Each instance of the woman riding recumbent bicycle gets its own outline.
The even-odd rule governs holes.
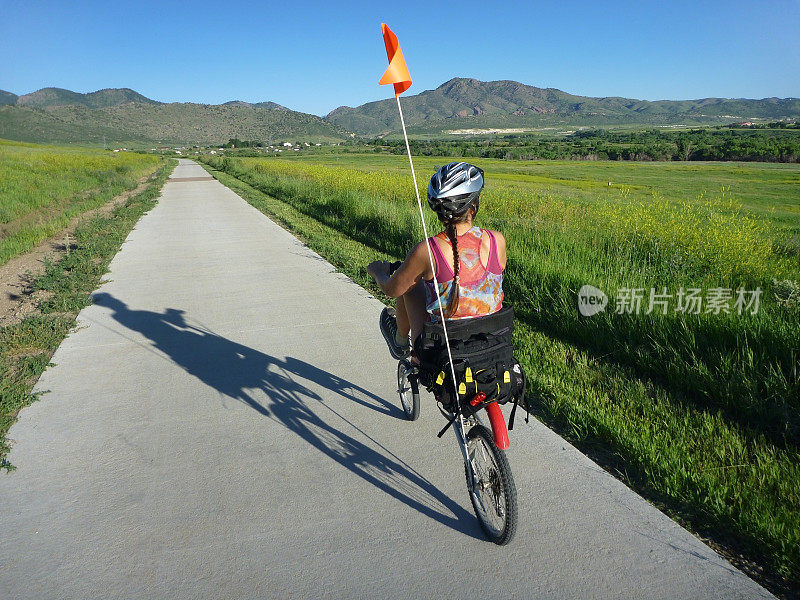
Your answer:
[[[515,409],[524,399],[525,379],[518,362],[514,359],[512,342],[513,312],[510,306],[503,307],[502,277],[506,262],[506,242],[500,232],[480,228],[473,225],[484,180],[483,171],[470,164],[459,162],[445,165],[432,176],[428,189],[428,202],[445,227],[444,231],[416,245],[402,263],[372,262],[366,270],[386,294],[397,299],[397,309],[385,308],[381,314],[380,327],[392,356],[398,360],[398,388],[406,418],[414,421],[419,415],[419,384],[432,391],[449,421],[439,437],[453,424],[461,446],[472,502],[484,530],[494,543],[506,544],[513,534],[516,520],[516,493],[504,450],[509,446],[504,417],[497,404],[514,401],[509,427],[513,426]],[[476,413],[485,407],[493,432],[477,422]],[[492,517],[499,518],[500,524],[492,524]]]

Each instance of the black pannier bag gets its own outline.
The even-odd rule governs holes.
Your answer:
[[[512,339],[514,312],[510,305],[505,305],[500,311],[481,317],[447,321],[447,329],[456,375],[456,389],[461,401],[469,401],[479,392],[486,394],[486,402],[495,400],[501,404],[514,400],[519,403],[524,399],[525,380],[523,371],[513,355]],[[452,383],[449,362],[442,323],[425,323],[423,333],[415,340],[414,349],[420,361],[421,372],[426,376],[420,380],[446,406],[451,405],[454,387]]]

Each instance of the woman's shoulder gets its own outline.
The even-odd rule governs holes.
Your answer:
[[[435,236],[423,240],[415,244],[407,256],[419,259],[424,258],[424,260],[427,265],[428,261],[428,253],[431,248],[431,241],[435,239]]]
[[[501,232],[495,230],[485,229],[483,230],[491,234],[495,239],[498,244],[503,244],[501,245],[505,246],[506,242],[505,238]]]

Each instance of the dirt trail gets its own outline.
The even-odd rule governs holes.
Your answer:
[[[44,272],[46,258],[57,262],[68,250],[68,245],[74,245],[74,232],[80,223],[98,216],[108,215],[118,206],[124,203],[131,197],[143,191],[155,176],[155,173],[139,179],[137,187],[122,193],[104,205],[81,214],[72,219],[68,226],[53,236],[41,242],[27,253],[16,256],[0,267],[0,328],[21,322],[25,317],[36,312],[41,301],[46,298],[47,293],[42,291],[34,292],[31,288],[32,282]]]

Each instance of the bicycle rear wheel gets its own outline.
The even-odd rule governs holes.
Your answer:
[[[397,374],[398,386],[398,392],[400,396],[401,404],[407,420],[414,421],[419,417],[420,409],[420,402],[419,387],[417,379],[414,373],[414,367],[406,360],[402,360],[398,362]]]
[[[516,489],[508,462],[504,452],[495,446],[491,432],[484,426],[479,424],[471,428],[466,438],[467,452],[470,463],[465,465],[467,484],[474,511],[482,528],[489,540],[498,545],[504,545],[510,542],[515,533],[517,524],[517,508]]]

